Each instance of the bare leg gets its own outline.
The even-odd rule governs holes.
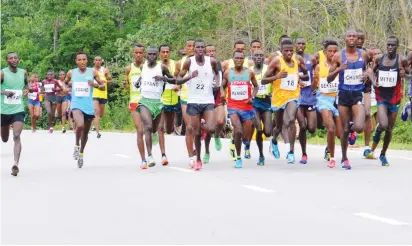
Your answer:
[[[132,111],[131,113],[132,117],[137,133],[137,144],[138,148],[142,161],[144,161],[146,160],[145,155],[144,142],[143,138],[144,132],[144,127],[142,122],[141,119],[140,113],[136,112],[137,111]]]

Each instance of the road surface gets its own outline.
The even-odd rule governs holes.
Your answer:
[[[97,139],[94,132],[90,135],[82,169],[77,168],[77,163],[72,158],[74,134],[56,132],[52,134],[42,131],[35,133],[24,131],[22,137],[23,147],[19,177],[10,176],[10,169],[13,162],[12,148],[13,140],[1,144],[1,244],[8,244],[412,244],[412,152],[389,150],[388,157],[391,167],[381,167],[379,161],[361,159],[361,150],[350,151],[349,156],[353,169],[348,171],[340,168],[328,169],[323,158],[324,146],[308,146],[309,164],[286,164],[284,146],[280,143],[281,159],[275,160],[268,152],[268,142],[265,142],[266,165],[262,168],[256,165],[258,155],[256,144],[252,143],[251,151],[252,159],[244,161],[244,169],[235,169],[229,157],[227,140],[223,140],[223,150],[217,153],[212,140],[210,164],[204,165],[202,171],[195,172],[187,168],[187,161],[184,137],[166,136],[167,153],[170,163],[167,167],[159,165],[161,157],[158,146],[154,146],[154,156],[158,165],[147,170],[139,170],[140,160],[135,144],[136,135],[131,133],[103,133],[102,139]],[[300,146],[296,145],[297,163],[301,155]],[[341,155],[339,150],[336,156],[339,164]]]

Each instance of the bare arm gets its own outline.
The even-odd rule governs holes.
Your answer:
[[[368,75],[370,80],[371,80],[373,86],[377,87],[378,85],[377,79],[376,78],[376,74],[378,70],[380,61],[383,57],[383,55],[379,55],[379,56],[375,58],[375,63],[373,64],[373,68],[369,71]]]
[[[0,74],[1,76],[1,83],[5,82],[4,81],[4,74],[1,70]]]
[[[255,98],[258,92],[259,88],[255,75],[255,73],[251,70],[249,70],[249,74],[251,82],[252,82],[253,88],[252,99]]]
[[[221,65],[222,65],[222,70],[224,71],[228,70],[229,64],[229,60],[224,60],[226,61],[223,61]]]
[[[300,68],[303,74],[303,76],[300,76],[300,79],[305,81],[309,80],[309,74],[307,68],[306,69],[304,58],[298,55],[296,57],[299,63],[298,65]]]
[[[198,76],[197,75],[196,71],[195,71],[187,77],[183,78],[188,72],[191,63],[190,59],[186,59],[185,63],[184,63],[182,68],[176,80],[176,84],[183,84],[185,83],[194,77]]]
[[[65,83],[69,86],[72,86],[72,82],[71,80],[72,74],[72,70],[69,70],[66,75],[65,79]]]
[[[222,100],[222,101],[226,101],[226,90],[228,81],[229,73],[231,71],[227,70],[223,73],[222,80],[222,86],[220,88],[220,96]]]
[[[320,78],[319,76],[320,66],[316,66],[314,70],[313,80],[311,86],[312,91],[316,91],[316,90],[318,87],[319,82]]]
[[[345,62],[344,64],[340,64],[341,62],[340,52],[339,52],[335,54],[332,59],[332,64],[329,70],[329,74],[328,75],[327,80],[329,83],[335,80],[335,79],[341,70],[342,72],[345,68],[346,70],[347,63]],[[345,66],[342,66],[343,65]]]
[[[105,68],[105,77],[107,81],[107,84],[112,84],[113,80],[110,72],[108,68]]]
[[[275,80],[281,78],[281,73],[275,75],[279,70],[280,72],[280,63],[279,58],[275,58],[269,65],[267,70],[261,81],[262,86],[263,85],[271,83]]]
[[[214,80],[216,83],[216,87],[219,87],[221,82],[220,79],[219,72],[216,59],[212,57],[210,58],[211,62],[212,69],[214,72]]]
[[[130,83],[129,79],[129,75],[131,70],[131,67],[129,66],[127,66],[125,70],[126,76],[124,84],[123,83],[124,88],[129,88]]]

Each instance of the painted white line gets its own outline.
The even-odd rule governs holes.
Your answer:
[[[178,171],[183,172],[190,173],[194,173],[194,171],[190,169],[183,168],[177,167],[173,167],[169,166],[168,168]]]
[[[131,159],[132,157],[120,154],[114,154],[114,155],[122,158]]]
[[[257,186],[251,185],[242,185],[242,187],[252,190],[260,192],[268,193],[272,193],[275,191],[267,189],[266,188],[262,188]]]
[[[409,225],[409,223],[395,220],[393,219],[382,217],[367,213],[354,213],[355,216],[359,216],[365,218],[382,222],[392,225]]]

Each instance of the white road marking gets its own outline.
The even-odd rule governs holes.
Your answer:
[[[409,225],[409,223],[395,220],[393,219],[382,217],[367,213],[354,213],[355,216],[359,216],[365,218],[382,222],[392,225]]]
[[[122,158],[131,159],[132,157],[121,154],[114,154],[114,155]]]
[[[257,186],[251,185],[242,185],[242,187],[252,190],[260,192],[268,193],[272,193],[275,191],[267,189],[266,188],[262,188]]]
[[[169,166],[168,168],[178,171],[183,172],[190,173],[194,173],[194,171],[190,169],[177,167],[173,167]]]

